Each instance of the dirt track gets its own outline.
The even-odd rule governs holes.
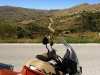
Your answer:
[[[15,66],[14,69],[14,71],[20,71],[25,63],[30,60],[35,58],[36,55],[39,54],[43,53],[47,51],[44,45],[40,44],[0,44],[0,62],[5,63],[11,64]],[[70,45],[74,48],[77,55],[79,59],[80,63],[80,64],[83,68],[83,74],[81,75],[99,75],[100,69],[100,44],[72,44]],[[60,45],[56,44],[53,46],[56,50],[57,48],[57,53],[62,56],[63,56],[66,51],[66,49],[63,45],[59,44]]]

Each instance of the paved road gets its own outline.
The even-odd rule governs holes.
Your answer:
[[[0,44],[0,62],[5,63],[11,64],[15,66],[14,69],[14,71],[20,71],[25,63],[30,60],[36,58],[34,57],[38,54],[45,53],[43,52],[47,51],[44,45],[40,44]],[[79,59],[80,63],[80,64],[83,68],[83,74],[81,75],[99,75],[100,69],[100,44],[72,44],[70,45],[74,48],[77,55]],[[62,56],[63,56],[66,51],[66,48],[61,44],[56,44],[53,46],[56,50],[57,48],[57,53]]]

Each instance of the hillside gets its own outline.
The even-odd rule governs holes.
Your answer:
[[[51,15],[52,15],[53,11],[54,12],[58,10],[45,10],[33,9],[23,8],[19,7],[5,6],[1,6],[0,9],[0,16],[7,20],[11,21],[15,21],[19,22],[25,20],[32,20],[30,19],[34,20],[39,18],[44,17]]]
[[[61,35],[69,37],[73,39],[74,38],[75,40],[71,41],[80,41],[85,40],[86,42],[88,38],[89,39],[93,38],[93,42],[95,39],[96,41],[100,40],[99,36],[98,38],[98,34],[100,31],[100,4],[93,4],[91,5],[87,3],[82,3],[84,4],[77,5],[70,8],[63,9],[59,10],[49,10],[31,9],[19,7],[5,6],[0,7],[0,40],[9,39],[9,38],[18,39],[28,38],[33,39],[37,39],[43,37],[45,35],[53,35],[55,38],[59,36],[57,35]],[[54,33],[49,30],[48,27],[53,30],[54,30]],[[51,23],[50,18],[51,18],[53,22]],[[50,23],[51,24],[51,28],[50,25]]]
[[[93,4],[91,5],[87,3],[82,3],[84,4],[80,4],[70,8],[65,9],[55,12],[54,16],[63,16],[67,15],[76,14],[83,12],[83,11],[94,12],[100,11],[100,4]]]
[[[45,17],[54,15],[53,16],[53,17],[62,16],[70,15],[75,14],[82,13],[84,11],[95,12],[100,11],[100,4],[93,4],[91,5],[87,3],[82,3],[84,4],[77,5],[70,8],[63,9],[59,10],[47,10],[33,9],[19,7],[5,6],[0,6],[0,16],[6,19],[7,20],[18,21],[19,22],[25,20],[35,20]]]

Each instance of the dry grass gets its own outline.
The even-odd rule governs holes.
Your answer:
[[[18,22],[22,24],[27,24],[35,21],[31,20],[25,20],[21,22]]]

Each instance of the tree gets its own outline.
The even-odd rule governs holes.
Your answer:
[[[15,37],[17,33],[17,25],[18,27],[17,23],[13,23],[12,21],[12,23],[0,21],[0,35],[1,39],[6,39]]]

